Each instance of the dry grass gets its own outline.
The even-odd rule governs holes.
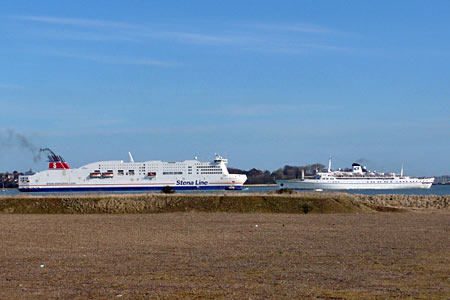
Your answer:
[[[399,207],[411,209],[416,210],[450,210],[450,195],[443,196],[437,195],[404,195],[400,194],[394,195],[387,195],[379,194],[374,196],[358,195],[354,195],[355,199],[358,199],[366,203],[380,206]]]
[[[36,196],[24,195],[13,197],[6,197],[0,198],[0,212],[7,213],[151,213],[195,211],[202,212],[233,212],[248,213],[252,212],[279,213],[303,213],[307,212],[316,213],[349,212],[360,212],[372,210],[364,204],[353,202],[344,196],[338,194],[324,197],[315,195],[299,194],[294,195],[258,194],[172,194],[168,195],[160,194],[115,194],[109,195],[90,194],[86,195],[48,196]]]
[[[356,195],[341,193],[296,193],[288,195],[268,194],[173,194],[169,195],[157,194],[114,194],[110,195],[96,194],[53,196],[38,196],[26,195],[0,197],[0,213],[141,213],[184,212],[188,211],[209,212],[230,212],[253,213],[257,212],[272,213],[341,213],[360,212],[416,210],[450,210],[450,196],[420,196],[398,195],[378,195],[374,196]]]
[[[138,214],[56,215],[36,214],[32,215],[8,214],[0,215],[0,299],[268,299],[450,299],[450,223],[449,212],[434,213],[306,214],[272,214],[198,213],[185,213]]]

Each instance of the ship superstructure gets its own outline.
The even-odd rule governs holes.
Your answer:
[[[197,159],[174,162],[153,161],[135,162],[130,152],[130,162],[125,162],[121,160],[113,161],[102,161],[91,163],[72,170],[62,157],[51,152],[49,156],[49,169],[32,175],[20,176],[19,181],[19,191],[26,192],[37,192],[42,191],[46,192],[85,191],[110,191],[133,190],[160,190],[164,187],[169,186],[174,189],[192,190],[203,189],[240,189],[247,179],[246,175],[234,174],[229,174],[227,167],[228,160],[217,154],[212,162],[202,162]]]
[[[430,188],[435,178],[420,178],[404,176],[402,167],[400,175],[393,173],[384,173],[369,171],[364,167],[357,163],[353,163],[351,171],[343,171],[341,170],[331,171],[331,157],[329,163],[327,172],[317,172],[313,178],[305,178],[303,175],[301,179],[281,180],[277,180],[276,182],[280,188],[300,189],[309,190],[339,190],[362,189],[407,189],[422,188],[426,189]]]

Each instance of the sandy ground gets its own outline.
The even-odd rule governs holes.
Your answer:
[[[0,299],[166,299],[171,298],[194,299],[368,299],[450,299],[450,213],[401,213],[294,215],[278,214],[176,213],[167,214],[122,215],[0,215]]]

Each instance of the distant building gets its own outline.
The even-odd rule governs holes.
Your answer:
[[[435,177],[434,185],[435,184],[450,184],[450,175],[444,175],[446,176],[441,176]]]
[[[18,186],[19,176],[24,174],[16,171],[12,172],[14,173],[5,172],[7,173],[0,173],[0,188],[17,188]]]

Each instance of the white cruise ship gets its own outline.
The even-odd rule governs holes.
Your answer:
[[[88,164],[79,168],[73,169],[60,157],[50,150],[49,160],[49,169],[30,175],[19,176],[19,191],[26,192],[104,191],[141,190],[160,190],[164,187],[169,186],[176,190],[230,189],[240,189],[246,180],[246,175],[230,174],[226,166],[228,160],[217,154],[212,162],[201,162],[196,159],[177,162],[167,162],[157,161],[135,162],[129,152],[130,162],[118,161],[102,161]]]
[[[415,178],[403,175],[403,167],[400,176],[393,173],[383,173],[367,171],[366,168],[356,163],[352,163],[352,171],[331,171],[331,159],[330,159],[327,172],[319,172],[312,178],[306,178],[302,175],[302,179],[278,180],[276,182],[280,188],[285,188],[307,190],[339,190],[362,189],[409,189],[422,188],[426,189],[430,188],[435,178]]]

